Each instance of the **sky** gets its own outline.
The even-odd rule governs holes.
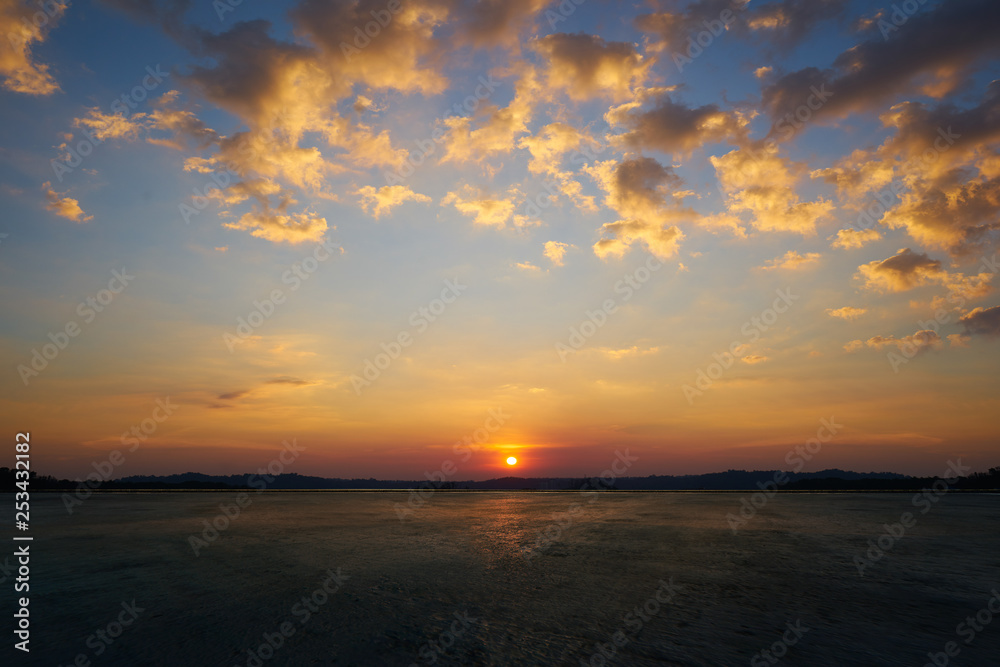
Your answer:
[[[843,469],[936,475],[956,459],[978,471],[1000,464],[1000,312],[996,258],[1000,218],[1000,5],[995,0],[598,2],[594,0],[393,0],[266,2],[255,0],[77,0],[67,4],[0,0],[0,265],[3,433],[31,432],[33,470],[57,476],[255,472],[293,445],[300,454],[283,471],[334,477],[417,479],[445,470],[449,480],[600,474],[627,452],[630,475],[703,473],[731,469]]]

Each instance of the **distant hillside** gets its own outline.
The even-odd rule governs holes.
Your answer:
[[[257,475],[212,476],[199,473],[186,473],[168,476],[131,476],[117,481],[121,485],[158,483],[177,484],[191,483],[222,484],[234,487],[268,488],[278,490],[311,489],[411,489],[429,485],[427,481],[327,478],[290,473],[277,476],[269,483]],[[621,490],[753,490],[774,480],[779,471],[773,470],[756,471],[730,470],[725,472],[683,476],[653,475],[645,477],[622,477],[615,479],[609,488]],[[871,488],[903,488],[908,485],[919,489],[924,480],[890,472],[872,472],[862,473],[837,469],[829,469],[810,473],[786,473],[789,481],[781,488],[819,488],[825,486],[832,488],[848,488],[851,484],[862,483]],[[525,478],[508,476],[484,481],[459,480],[433,485],[437,488],[480,490],[565,490],[585,488],[606,488],[598,478]]]
[[[132,476],[117,480],[121,484],[163,484],[176,485],[196,483],[258,488],[279,489],[402,489],[417,488],[426,482],[406,480],[349,479],[308,476],[293,473],[278,475],[270,483],[260,476],[251,474],[243,475],[216,476],[191,472],[166,476]],[[697,475],[674,476],[622,477],[614,480],[613,487],[620,490],[733,490],[756,489],[757,485],[773,481],[778,471],[753,471],[731,470],[726,472]],[[446,488],[481,490],[557,490],[578,489],[588,482],[587,478],[536,478],[505,477],[483,481],[455,481],[436,486]],[[804,480],[833,478],[846,481],[861,480],[907,480],[906,476],[890,472],[866,473],[831,469],[813,473],[788,473],[789,483]],[[605,485],[594,479],[588,487]]]
[[[862,473],[837,469],[808,473],[784,473],[774,470],[752,471],[736,470],[698,475],[652,475],[645,477],[624,477],[603,481],[598,478],[534,478],[506,477],[482,481],[452,481],[432,484],[433,488],[479,490],[566,490],[598,488],[602,489],[627,490],[755,490],[773,485],[776,478],[788,481],[777,486],[783,490],[902,490],[928,488],[936,479],[932,477],[913,477],[890,472],[874,472]],[[294,473],[284,474],[268,479],[258,474],[228,475],[211,475],[189,472],[164,476],[132,476],[105,482],[99,487],[106,490],[129,489],[233,489],[240,488],[282,490],[321,490],[356,489],[399,490],[427,488],[431,483],[420,480],[394,480],[325,478]],[[958,489],[1000,489],[1000,466],[983,473],[976,473],[960,479],[951,486]],[[31,473],[31,490],[55,490],[76,488],[80,483]],[[14,470],[0,467],[0,491],[16,491]]]

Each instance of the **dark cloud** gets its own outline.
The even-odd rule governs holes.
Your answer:
[[[288,86],[287,78],[289,70],[307,69],[315,56],[313,49],[305,46],[277,41],[269,35],[271,24],[264,19],[238,23],[228,31],[218,34],[202,33],[200,43],[201,55],[212,57],[217,62],[213,67],[196,66],[184,78],[193,83],[208,100],[243,117],[252,122],[270,115],[273,103],[285,96],[284,89]]]
[[[250,393],[250,390],[238,390],[217,395],[220,400],[235,400],[243,397]]]
[[[995,306],[988,308],[977,308],[960,318],[960,322],[964,325],[968,334],[975,335],[979,335],[1000,336],[1000,306]]]
[[[821,23],[841,17],[848,7],[848,3],[841,0],[785,0],[761,5],[753,4],[745,16],[748,27],[752,30],[760,32],[769,44],[788,47],[800,42],[807,37],[812,28]]]
[[[698,34],[707,30],[720,37],[723,31],[744,35],[749,33],[760,34],[770,46],[790,47],[802,41],[817,24],[843,16],[848,4],[840,0],[782,0],[760,5],[747,3],[743,0],[700,0],[690,3],[678,11],[672,8],[638,16],[633,23],[637,29],[660,36],[667,51],[687,54],[688,45]]]
[[[722,111],[716,104],[709,104],[694,108],[673,101],[668,94],[662,94],[652,108],[645,110],[631,109],[621,113],[611,113],[608,117],[630,130],[616,139],[628,147],[641,149],[648,148],[669,153],[688,153],[706,143],[727,140],[734,144],[746,141],[747,137],[746,123],[742,117],[734,113]]]
[[[699,0],[689,4],[681,11],[662,11],[639,15],[634,21],[634,25],[640,30],[659,35],[665,43],[665,47],[671,52],[686,49],[689,38],[693,38],[700,32],[706,30],[705,22],[718,21],[724,11],[732,12],[733,16],[739,13],[744,4],[741,0]]]
[[[183,17],[191,6],[191,0],[100,0],[101,3],[125,14],[134,20],[147,23],[159,24],[165,33],[176,39],[186,41],[192,33],[191,29],[184,25]]]
[[[878,107],[886,100],[906,91],[918,90],[939,98],[958,87],[976,62],[1000,51],[1000,4],[994,0],[950,0],[935,7],[928,7],[910,17],[886,39],[878,35],[840,54],[829,69],[805,68],[785,75],[763,90],[763,105],[776,123],[806,104],[815,90],[828,90],[832,96],[818,109],[813,110],[812,117],[842,117],[851,112]]]
[[[516,43],[519,36],[530,24],[532,19],[549,4],[549,0],[481,0],[477,2],[465,2],[458,5],[459,34],[466,40],[477,46],[491,46],[497,44]]]
[[[313,384],[312,382],[295,377],[289,376],[282,376],[265,381],[264,384],[280,384],[300,386]]]

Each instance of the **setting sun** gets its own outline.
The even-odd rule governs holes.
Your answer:
[[[511,466],[515,465],[517,463],[517,459],[515,457],[511,456],[506,459],[506,463]]]

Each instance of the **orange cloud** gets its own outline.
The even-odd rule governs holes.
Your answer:
[[[697,216],[689,209],[680,208],[669,194],[683,182],[674,172],[651,158],[635,158],[617,163],[613,160],[596,163],[583,169],[606,191],[605,204],[622,216],[617,222],[603,224],[601,230],[604,237],[594,245],[595,254],[602,258],[612,255],[620,257],[635,243],[643,243],[649,251],[661,258],[667,258],[675,254],[684,235],[674,222],[693,219]]]
[[[860,230],[850,229],[841,229],[836,233],[836,238],[831,245],[832,247],[845,249],[860,248],[870,242],[881,239],[882,235],[876,229],[864,229]]]
[[[50,95],[60,90],[59,85],[49,71],[49,65],[34,61],[31,45],[44,43],[52,27],[59,21],[69,5],[52,2],[35,5],[19,0],[0,0],[0,34],[5,35],[0,41],[0,74],[4,79],[3,86],[10,91],[39,96]]]
[[[837,309],[826,309],[826,313],[832,317],[852,321],[859,318],[867,312],[867,310],[862,308],[856,308],[847,306]]]
[[[462,214],[475,218],[475,224],[503,228],[514,213],[516,206],[514,197],[519,196],[519,192],[515,188],[508,192],[511,196],[498,198],[488,195],[484,191],[466,185],[459,191],[449,192],[441,201],[441,205],[452,204]]]
[[[93,219],[93,215],[87,216],[80,206],[78,200],[64,196],[64,194],[56,193],[52,188],[50,182],[44,182],[42,188],[47,202],[46,206],[47,210],[54,212],[58,216],[66,218],[75,222],[86,222]]]
[[[753,354],[751,355],[747,355],[741,358],[741,361],[749,365],[753,365],[765,362],[769,360],[769,357],[760,355]]]
[[[941,282],[947,278],[947,272],[943,271],[941,261],[931,259],[928,255],[914,252],[908,248],[899,250],[895,256],[882,260],[878,260],[859,266],[860,275],[865,279],[865,286],[870,289],[887,292],[902,292],[932,282]]]
[[[900,338],[893,336],[875,336],[865,341],[865,345],[874,349],[881,349],[885,347],[894,346],[903,351],[907,349],[915,349],[918,353],[933,349],[939,349],[943,348],[943,342],[939,335],[933,330],[922,330]]]
[[[446,138],[446,150],[441,162],[480,162],[491,156],[510,152],[518,145],[517,138],[527,133],[540,87],[533,66],[523,65],[520,69],[520,77],[515,87],[515,96],[506,107],[500,108],[493,106],[479,127],[474,128],[474,118],[466,116],[454,116],[443,121],[448,130]],[[493,86],[492,73],[488,81]]]
[[[549,241],[544,244],[544,256],[548,258],[555,266],[564,266],[564,256],[568,249],[575,246],[565,243],[553,241]]]
[[[821,257],[820,253],[807,253],[803,255],[793,250],[789,250],[782,257],[773,259],[766,262],[762,269],[765,270],[794,270],[816,262]]]
[[[633,87],[642,85],[648,75],[652,61],[644,59],[633,44],[622,42],[607,42],[598,35],[555,33],[540,38],[534,42],[533,49],[548,60],[545,75],[547,89],[562,91],[575,101],[582,101],[597,97],[609,97],[616,100],[629,99]]]
[[[377,189],[371,186],[365,186],[355,191],[361,198],[362,208],[376,219],[380,219],[381,215],[389,213],[392,209],[407,201],[413,201],[427,203],[432,201],[430,197],[415,192],[406,186],[402,185],[391,185]]]
[[[753,226],[762,231],[789,231],[806,235],[815,233],[816,222],[827,215],[835,208],[830,201],[821,199],[814,202],[802,202],[793,188],[798,179],[783,159],[778,156],[775,150],[754,150],[753,146],[734,150],[720,157],[713,156],[709,158],[715,169],[721,185],[726,194],[729,212],[734,215],[745,211],[751,213]]]
[[[321,241],[328,228],[327,219],[307,213],[286,214],[266,208],[245,213],[237,223],[224,223],[223,227],[230,229],[250,231],[253,236],[275,242],[284,242],[295,244],[311,241]]]

